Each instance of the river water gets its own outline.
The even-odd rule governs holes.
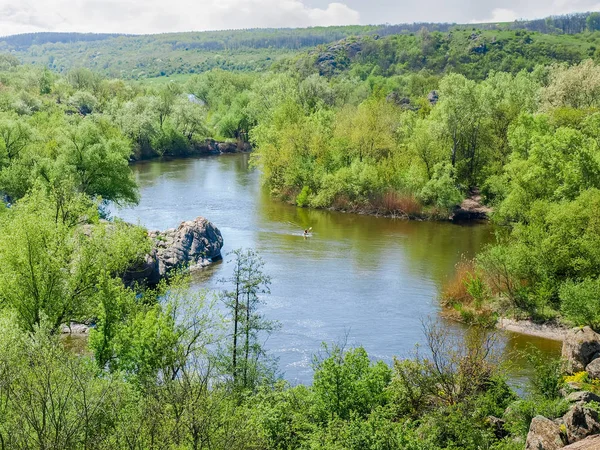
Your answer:
[[[298,208],[272,200],[260,184],[260,174],[249,167],[249,154],[236,154],[211,157],[137,163],[132,168],[141,191],[141,202],[137,207],[112,210],[113,215],[148,228],[162,230],[175,227],[182,221],[204,215],[220,229],[224,238],[223,261],[193,274],[194,287],[220,290],[219,279],[229,276],[232,270],[226,254],[236,248],[254,248],[265,261],[265,272],[272,277],[271,292],[261,310],[267,318],[279,321],[281,328],[270,336],[265,345],[270,354],[278,358],[280,371],[292,383],[309,383],[312,377],[311,360],[323,342],[364,346],[372,358],[391,362],[394,357],[409,357],[417,344],[424,344],[423,320],[439,318],[440,309],[438,297],[441,286],[452,275],[456,262],[472,256],[494,237],[489,225],[460,226],[448,223],[418,222]],[[509,375],[518,384],[526,378],[529,368],[514,352],[526,349],[531,343],[549,355],[558,355],[560,344],[553,341],[507,333],[501,337],[505,359],[516,362]],[[303,238],[302,229],[313,227],[313,237]],[[447,321],[446,326],[458,329],[459,325]]]

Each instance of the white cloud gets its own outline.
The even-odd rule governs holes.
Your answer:
[[[491,12],[485,19],[472,20],[471,23],[494,22],[510,22],[520,19],[530,19],[543,18],[554,15],[560,15],[578,12],[596,11],[600,9],[600,3],[594,4],[587,0],[554,0],[550,2],[546,1],[542,2],[524,2],[513,9],[501,8],[494,8]]]
[[[40,31],[116,32],[125,33],[145,33],[266,27],[299,27],[356,24],[360,23],[360,13],[342,3],[331,3],[322,8],[312,8],[307,6],[300,0],[98,0],[21,0],[17,2],[13,0],[0,0],[0,35]]]
[[[518,19],[518,16],[516,12],[510,9],[498,8],[492,11],[490,18],[479,21],[473,21],[474,23],[489,22],[512,22]]]

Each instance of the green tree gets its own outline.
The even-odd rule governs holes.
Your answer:
[[[262,363],[266,355],[263,347],[259,340],[259,333],[265,333],[270,334],[278,324],[266,319],[257,309],[262,302],[260,294],[269,294],[270,277],[263,272],[264,262],[254,251],[250,250],[237,249],[230,253],[234,267],[232,276],[220,281],[231,285],[234,289],[223,291],[223,301],[230,312],[233,325],[233,330],[230,349],[231,355],[230,363],[228,364],[234,385],[249,389],[256,387],[263,377],[268,376],[268,368],[263,367]]]
[[[76,125],[68,127],[61,138],[49,170],[45,175],[51,184],[59,184],[66,179],[71,179],[77,190],[92,197],[96,197],[119,204],[135,203],[138,199],[137,186],[128,164],[131,148],[129,144],[119,131],[104,123],[85,120]]]
[[[485,112],[481,95],[481,89],[475,82],[457,74],[452,74],[443,78],[440,84],[440,100],[432,114],[432,119],[438,121],[443,127],[443,135],[450,145],[449,156],[452,166],[456,168],[459,181],[468,183],[472,185],[477,182],[482,136],[484,132],[484,126]]]
[[[361,347],[344,352],[339,346],[328,347],[324,346],[326,357],[322,359],[316,358],[313,363],[315,371],[313,382],[313,389],[319,410],[320,419],[326,421],[338,417],[347,421],[354,413],[364,418],[378,406],[385,404],[387,397],[386,388],[391,380],[391,370],[384,362],[371,363],[365,350]]]
[[[55,203],[44,194],[38,191],[29,195],[0,217],[1,238],[0,259],[2,266],[0,273],[0,299],[2,306],[16,310],[22,328],[31,331],[44,320],[48,321],[53,331],[73,319],[85,320],[97,301],[97,284],[102,274],[120,275],[133,263],[139,260],[148,250],[147,238],[143,230],[123,224],[81,226],[81,220],[97,222],[97,207],[81,197],[75,197],[58,210]]]

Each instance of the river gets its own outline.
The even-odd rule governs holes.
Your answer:
[[[266,318],[279,321],[281,328],[270,336],[265,345],[270,354],[278,358],[280,371],[292,384],[310,382],[312,375],[311,360],[323,342],[364,346],[372,358],[391,362],[394,356],[407,358],[424,339],[422,320],[439,318],[440,310],[438,297],[441,286],[452,275],[455,265],[463,258],[470,258],[494,237],[489,225],[462,226],[446,223],[408,221],[299,208],[273,200],[260,185],[260,174],[249,167],[249,154],[236,154],[194,159],[142,162],[132,166],[141,194],[140,204],[132,208],[112,209],[112,214],[130,222],[161,230],[174,227],[183,221],[203,215],[220,229],[224,238],[223,261],[192,275],[195,288],[220,289],[219,279],[231,274],[226,253],[239,247],[255,249],[265,261],[265,272],[272,277],[271,294],[266,297],[262,310]],[[514,383],[522,383],[529,371],[525,361],[513,355],[518,350],[525,350],[531,343],[549,355],[559,354],[560,344],[553,341],[508,333],[501,336],[503,355],[515,363],[509,372]],[[303,238],[302,229],[313,227],[313,237]],[[459,329],[459,325],[447,321],[447,326]]]

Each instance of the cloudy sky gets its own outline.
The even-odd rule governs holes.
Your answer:
[[[420,21],[439,22],[511,21],[520,18],[537,18],[555,14],[600,10],[600,0],[366,0],[223,0],[0,0],[0,36],[26,32],[55,31],[146,33],[264,27],[298,27],[326,25],[401,23]]]

